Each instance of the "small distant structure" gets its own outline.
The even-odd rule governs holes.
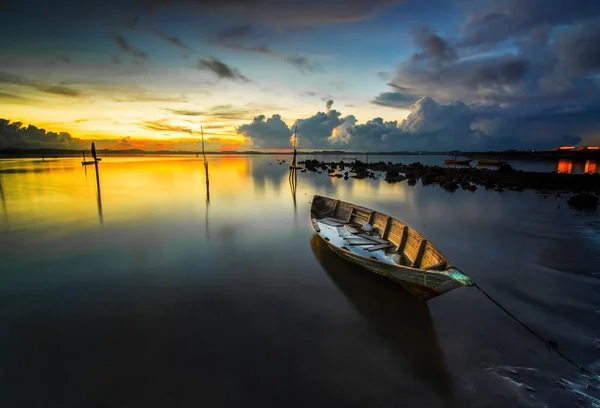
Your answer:
[[[552,150],[556,151],[574,151],[576,150],[576,146],[561,146]]]
[[[600,146],[585,146],[578,149],[580,151],[600,151]]]

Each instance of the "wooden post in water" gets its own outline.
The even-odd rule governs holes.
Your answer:
[[[296,166],[297,148],[297,124],[295,127],[293,141],[293,146],[294,150],[293,151],[293,159],[292,164],[290,168],[292,169],[296,169],[297,165]]]
[[[93,141],[92,143],[92,154],[94,161],[96,176],[97,187],[98,203],[98,208],[100,223],[103,223],[101,196],[98,165],[98,160],[95,147],[95,143]]]
[[[206,158],[204,146],[204,141],[203,128],[201,125],[202,145],[202,150],[204,161],[205,172],[206,178],[206,183],[207,197],[206,202],[207,200],[207,206],[208,206],[210,202],[209,183],[209,177],[208,164]]]

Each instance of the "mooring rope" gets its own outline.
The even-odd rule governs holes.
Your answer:
[[[548,347],[548,349],[555,352],[566,361],[570,364],[575,367],[580,371],[592,376],[596,381],[600,381],[600,377],[599,377],[582,366],[578,364],[559,350],[557,343],[551,340],[547,340],[542,336],[516,317],[497,301],[493,298],[485,291],[478,285],[475,283],[472,285],[475,287],[490,300],[503,311]]]

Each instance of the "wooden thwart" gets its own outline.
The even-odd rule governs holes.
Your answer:
[[[358,236],[374,241],[380,244],[386,244],[390,243],[388,240],[382,239],[378,237],[369,235],[364,233],[362,234],[358,234]]]
[[[347,222],[346,221],[338,218],[330,217],[324,217],[326,218],[322,218],[322,220],[327,220],[329,221],[343,224]]]
[[[344,224],[339,222],[326,219],[321,219],[317,221],[319,222],[333,227],[338,227],[343,225]]]
[[[353,238],[355,237],[351,238],[346,238],[345,240],[348,244],[349,245],[374,245],[375,243],[374,241],[367,239],[359,237]]]
[[[384,243],[367,248],[368,251],[371,252],[384,249],[389,248],[394,246],[394,244],[387,242],[389,243]]]
[[[427,241],[426,239],[422,239],[416,256],[412,266],[414,268],[420,268],[420,265],[427,245]]]
[[[349,225],[350,224],[345,224],[344,226],[346,230],[352,234],[359,234],[360,232],[361,231],[357,229]]]

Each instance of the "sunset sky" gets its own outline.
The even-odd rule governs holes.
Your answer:
[[[350,0],[279,0],[125,0],[120,2],[60,0],[7,0],[0,8],[0,148],[64,147],[74,149],[88,148],[92,139],[104,148],[197,150],[202,125],[210,150],[289,149],[293,127],[298,124],[299,148],[384,151],[465,149],[550,148],[562,144],[600,144],[600,1],[596,0],[445,0]]]

